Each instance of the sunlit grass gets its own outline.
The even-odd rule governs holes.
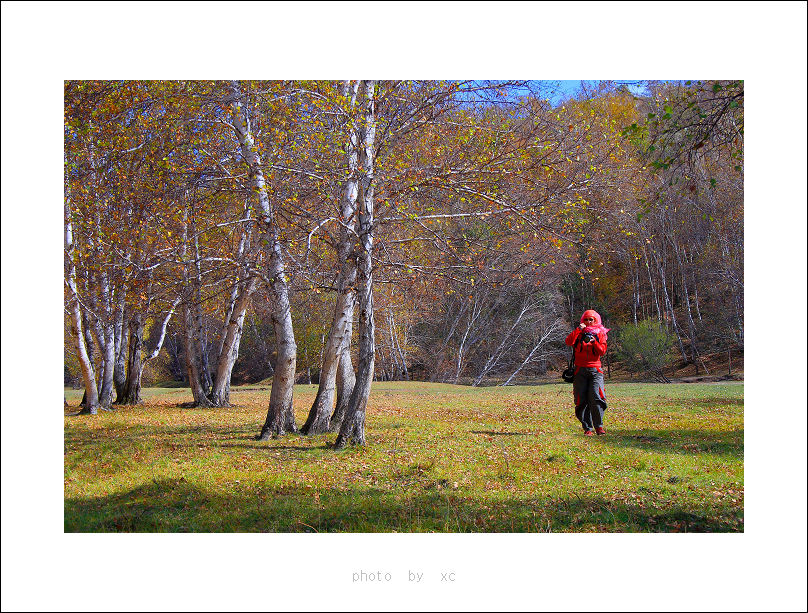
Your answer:
[[[533,531],[589,532],[602,531],[743,531],[743,384],[608,384],[607,437],[584,438],[572,410],[571,385],[473,388],[440,384],[395,382],[374,384],[367,419],[367,447],[336,452],[329,447],[336,435],[289,436],[267,442],[253,441],[264,420],[270,391],[264,385],[233,388],[233,409],[188,409],[177,406],[192,399],[187,389],[144,389],[144,404],[94,416],[65,417],[65,531],[110,531],[351,531],[431,531],[472,532]],[[294,392],[297,424],[303,424],[317,386],[298,386]],[[66,398],[75,407],[82,394],[67,389]]]

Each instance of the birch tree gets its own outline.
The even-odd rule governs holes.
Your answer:
[[[345,102],[348,138],[345,145],[347,173],[339,214],[340,229],[337,250],[339,270],[336,281],[336,300],[331,327],[324,349],[317,394],[307,419],[300,431],[305,434],[319,434],[328,431],[337,388],[337,375],[341,372],[343,386],[353,378],[345,372],[345,368],[350,362],[350,343],[355,301],[355,285],[357,277],[357,267],[354,250],[356,231],[356,205],[359,188],[359,143],[360,119],[355,112],[360,85],[359,81],[344,82],[342,93]],[[345,405],[343,401],[343,409],[335,411],[337,421],[341,422]]]
[[[272,316],[278,353],[267,416],[258,440],[268,440],[271,436],[297,431],[292,408],[293,389],[296,364],[296,346],[292,321],[288,284],[279,228],[264,176],[259,148],[251,131],[246,101],[240,85],[237,81],[230,81],[231,127],[238,141],[243,162],[247,168],[250,182],[258,205],[255,223],[266,261],[265,277],[269,287],[272,304]]]
[[[359,140],[360,145],[358,219],[359,251],[357,255],[357,290],[359,310],[359,355],[355,382],[334,448],[344,448],[348,443],[365,445],[365,414],[374,374],[375,352],[375,327],[373,307],[373,264],[375,161],[376,110],[375,101],[376,81],[360,82],[359,95],[363,111]]]
[[[65,224],[64,247],[64,258],[66,297],[66,310],[70,316],[71,330],[73,337],[85,387],[85,408],[80,412],[94,415],[98,413],[99,400],[94,368],[85,341],[80,303],[76,280],[75,247],[73,236],[73,216],[70,201],[68,173],[70,168],[65,164],[65,189],[64,210]]]

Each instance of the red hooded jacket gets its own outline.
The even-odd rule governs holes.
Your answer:
[[[607,348],[607,333],[610,330],[602,326],[600,314],[593,310],[586,310],[581,317],[581,323],[584,323],[584,319],[592,316],[595,320],[595,324],[582,329],[577,327],[568,335],[565,341],[566,345],[570,346],[574,346],[581,333],[585,331],[590,332],[596,335],[596,340],[586,343],[580,342],[575,348],[575,364],[577,373],[577,368],[588,367],[600,369],[602,365],[600,360],[601,356],[605,355]]]

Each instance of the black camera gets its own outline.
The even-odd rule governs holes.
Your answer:
[[[585,331],[581,333],[581,342],[584,343],[588,343],[593,341],[597,338],[596,337],[592,332]]]

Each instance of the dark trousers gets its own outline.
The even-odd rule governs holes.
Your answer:
[[[579,367],[572,383],[575,402],[575,413],[584,430],[592,430],[603,425],[603,415],[607,406],[603,373],[596,368]]]

